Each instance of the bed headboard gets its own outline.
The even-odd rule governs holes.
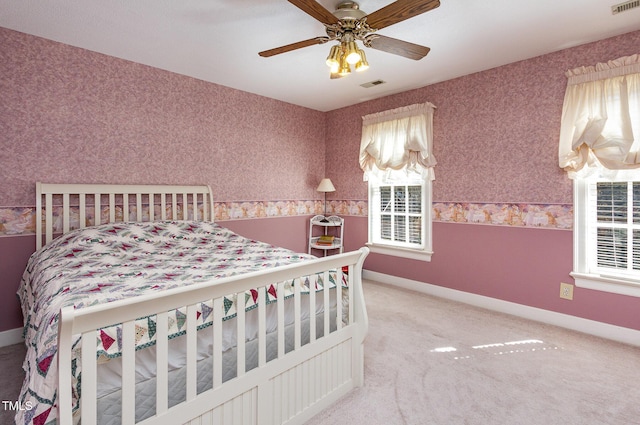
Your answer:
[[[73,229],[107,223],[123,221],[183,220],[214,221],[213,197],[210,186],[145,185],[77,184],[52,184],[37,182],[36,187],[36,248],[43,246],[43,235],[45,245],[51,241],[56,233],[64,234]]]

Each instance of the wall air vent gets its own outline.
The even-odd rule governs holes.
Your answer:
[[[386,83],[385,81],[381,80],[376,80],[361,84],[361,87],[368,88],[380,85]]]
[[[619,13],[628,11],[628,10],[640,7],[640,0],[633,0],[629,1],[612,6],[611,8],[614,15]]]

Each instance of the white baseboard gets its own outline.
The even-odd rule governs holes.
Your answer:
[[[0,347],[3,347],[23,342],[24,341],[23,336],[23,328],[16,328],[9,330],[0,332]]]
[[[479,295],[426,283],[371,271],[365,270],[362,278],[419,292],[438,297],[460,302],[479,307],[528,319],[565,328],[584,333],[640,347],[640,331],[628,328],[613,325],[569,315]]]

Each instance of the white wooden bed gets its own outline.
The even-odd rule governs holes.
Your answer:
[[[118,420],[123,424],[264,424],[303,423],[363,382],[363,344],[368,324],[361,280],[362,265],[369,250],[363,248],[358,251],[299,262],[148,293],[125,299],[79,308],[65,306],[59,310],[57,333],[57,400],[53,403],[56,413],[46,412],[50,419],[57,414],[59,425],[76,423],[89,424],[99,423],[98,393],[100,368],[96,353],[99,330],[117,325],[121,334],[122,349],[119,358],[121,381],[118,397]],[[87,185],[37,183],[37,247],[46,249],[59,234],[72,234],[74,228],[125,221],[147,222],[162,221],[213,222],[214,210],[210,188],[205,186]],[[154,412],[136,423],[137,369],[141,360],[137,353],[137,321],[148,316],[156,318],[154,353],[156,361],[153,381]],[[198,328],[199,306],[205,303],[213,306],[211,325],[205,329],[212,340],[210,389],[199,390],[199,349],[204,332]],[[167,365],[172,345],[180,344],[185,353],[184,377],[184,400],[173,404],[168,402],[172,372]],[[184,337],[170,340],[167,322],[178,309],[184,309],[186,316]],[[80,408],[73,412],[72,359],[77,358],[82,371]],[[223,354],[223,328],[233,327],[235,346]],[[323,283],[320,290],[309,289],[303,296],[304,285],[293,284],[308,278],[313,275]],[[232,294],[237,312],[231,321],[219,312]],[[257,322],[256,337],[249,342],[249,321]],[[268,332],[267,316],[274,314],[275,331]],[[247,363],[251,349],[255,352],[257,364],[250,367]],[[231,377],[223,370],[230,357],[234,369]],[[247,303],[249,291],[257,296],[250,310]],[[268,302],[269,290],[279,300],[274,303]],[[293,292],[285,299],[286,288]]]

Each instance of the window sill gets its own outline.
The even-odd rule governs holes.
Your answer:
[[[577,287],[585,288],[600,291],[618,294],[636,297],[640,297],[640,281],[609,277],[605,277],[600,275],[571,272],[571,276],[575,279],[575,283]]]
[[[396,247],[392,246],[383,245],[368,243],[365,245],[367,245],[372,253],[376,253],[380,254],[393,256],[411,259],[429,262],[433,253],[430,251]]]

